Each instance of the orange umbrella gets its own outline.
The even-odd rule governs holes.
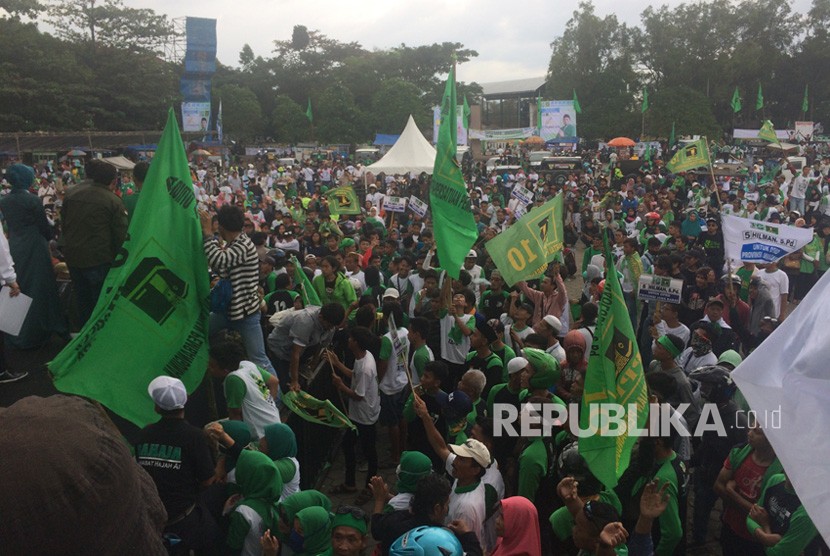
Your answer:
[[[541,137],[537,136],[532,136],[524,140],[525,144],[543,144],[545,141]]]
[[[633,140],[626,137],[617,137],[607,142],[608,146],[615,147],[630,147],[635,146],[635,142]]]

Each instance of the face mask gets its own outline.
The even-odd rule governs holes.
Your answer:
[[[693,335],[691,342],[691,346],[695,355],[698,356],[702,355],[711,350],[711,345],[708,340],[704,339],[697,335]]]
[[[304,536],[299,534],[297,531],[292,529],[286,543],[294,552],[299,553],[303,551],[304,540]]]

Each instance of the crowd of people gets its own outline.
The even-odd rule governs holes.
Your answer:
[[[673,555],[707,543],[714,504],[721,500],[719,541],[724,554],[790,555],[828,553],[765,435],[729,373],[769,336],[830,266],[830,159],[812,144],[805,149],[808,162],[800,172],[783,160],[751,159],[745,172],[712,181],[708,173],[671,175],[656,156],[645,158],[640,172],[626,177],[616,165],[616,151],[582,152],[583,167],[559,183],[525,163],[519,170],[491,171],[467,158],[463,166],[479,236],[454,279],[437,257],[430,216],[386,211],[387,196],[429,198],[429,176],[373,176],[368,168],[343,160],[305,161],[294,169],[264,160],[224,170],[212,165],[194,165],[191,173],[212,281],[230,283],[230,299],[210,314],[210,374],[222,383],[228,415],[201,428],[185,421],[186,390],[180,380],[162,375],[148,386],[160,420],[141,431],[133,456],[152,479],[166,514],[156,528],[169,553],[362,555],[373,545],[376,554],[484,554],[493,555],[592,554]],[[0,279],[16,294],[19,290],[37,300],[14,347],[37,347],[53,334],[68,338],[70,320],[84,325],[124,239],[148,166],[140,162],[128,184],[105,162],[93,161],[80,171],[14,165],[6,170],[0,206],[10,249],[0,233]],[[651,401],[669,405],[691,432],[708,407],[726,424],[725,435],[682,436],[675,430],[639,439],[628,469],[614,489],[603,485],[591,472],[567,423],[558,423],[552,436],[517,437],[498,434],[499,408],[514,406],[520,420],[536,423],[546,404],[580,403],[607,272],[617,272],[642,357]],[[302,489],[297,445],[307,441],[280,420],[281,396],[309,386],[301,371],[311,357],[321,358],[353,427],[343,437],[344,481],[329,493]],[[561,193],[564,197],[563,253],[538,280],[508,286],[487,251],[486,242],[513,224],[517,217]],[[720,218],[724,213],[814,229],[814,240],[796,254],[762,267],[726,259]],[[638,281],[646,273],[684,281],[679,304],[638,299]],[[326,191],[351,183],[364,204],[360,215],[331,215]],[[62,312],[55,275],[71,276],[77,308]],[[529,207],[511,193],[519,184],[534,194]],[[22,379],[26,373],[0,367],[2,383]],[[395,469],[396,483],[389,486],[377,473],[382,468]],[[353,504],[334,507],[329,495],[354,496]],[[378,430],[388,436],[388,453],[378,454]],[[583,281],[579,296],[569,295],[565,281]],[[311,287],[321,305],[304,304]]]

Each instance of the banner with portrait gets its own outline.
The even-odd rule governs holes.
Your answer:
[[[576,112],[574,108],[573,100],[554,100],[552,101],[542,101],[540,105],[541,127],[540,133],[542,138],[546,141],[555,140],[565,142],[574,142],[578,141],[577,130]]]

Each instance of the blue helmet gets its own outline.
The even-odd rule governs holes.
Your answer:
[[[397,539],[390,548],[389,552],[390,556],[463,556],[464,553],[460,542],[452,532],[445,528],[437,527],[421,526],[409,531]]]

